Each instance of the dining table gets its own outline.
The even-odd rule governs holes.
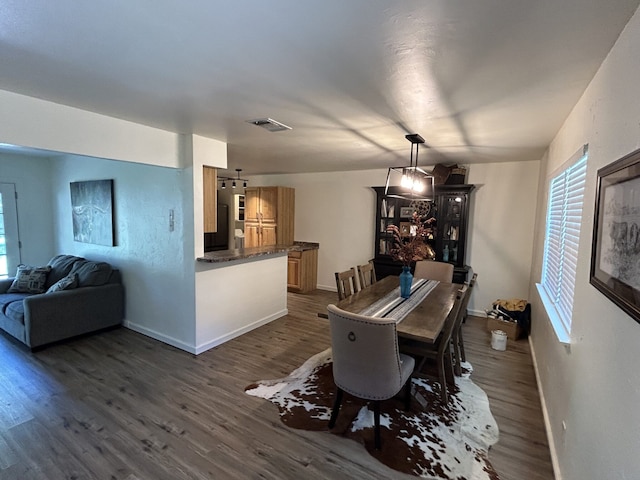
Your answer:
[[[430,281],[429,292],[398,320],[397,327],[397,336],[434,344],[448,317],[452,311],[459,291],[463,288],[463,284]],[[411,298],[401,300],[399,293],[399,276],[388,276],[335,304],[341,309],[352,313],[365,314],[371,306],[385,298],[393,300],[395,305],[402,307],[402,302],[410,302]],[[398,291],[398,298],[394,298],[393,291]],[[413,278],[414,285],[418,283],[418,279]]]

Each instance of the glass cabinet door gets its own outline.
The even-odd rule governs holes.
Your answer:
[[[378,237],[377,252],[377,256],[386,256],[390,254],[390,251],[393,246],[393,235],[387,232],[387,227],[393,224],[397,224],[396,199],[391,198],[381,197],[378,206],[379,211],[378,214],[379,222],[377,226],[378,230],[377,239]]]
[[[464,261],[464,241],[466,221],[465,217],[467,197],[467,195],[456,193],[442,195],[439,212],[438,225],[438,234],[439,240],[438,245],[437,258],[444,262],[448,262],[458,266],[462,266]]]

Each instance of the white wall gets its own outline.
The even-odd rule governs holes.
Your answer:
[[[332,290],[336,289],[334,273],[369,261],[374,255],[376,193],[369,186],[384,185],[386,171],[369,170],[353,172],[276,175],[255,176],[250,178],[250,186],[270,186],[277,185],[295,188],[295,241],[320,242],[318,265],[318,288]]]
[[[42,164],[35,174],[44,186],[28,202],[41,205],[49,220],[37,231],[38,247],[46,245],[33,260],[34,264],[45,262],[54,254],[62,252],[110,262],[122,270],[127,294],[126,323],[129,327],[188,351],[194,351],[196,344],[196,308],[203,299],[195,297],[197,280],[195,258],[203,254],[203,228],[202,165],[227,168],[226,143],[195,135],[182,135],[0,90],[0,143],[47,150],[57,153],[69,154],[52,160],[50,172]],[[71,226],[69,182],[93,179],[114,179],[116,247],[94,246],[73,241]],[[17,175],[33,176],[25,166],[15,163]],[[169,210],[174,212],[174,231],[169,231]],[[51,179],[48,185],[44,180],[49,175]]]
[[[50,179],[51,171],[51,163],[48,158],[40,157],[26,157],[14,155],[0,154],[0,182],[7,183],[14,183],[18,195],[17,208],[19,233],[22,245],[21,252],[21,262],[30,265],[45,265],[56,252],[53,233],[54,229]],[[9,272],[10,276],[16,272]]]
[[[0,90],[0,143],[82,155],[172,167],[180,167],[180,136],[174,133],[34,98]]]
[[[541,170],[541,189],[538,204],[535,250],[530,292],[533,301],[532,344],[536,360],[560,478],[565,480],[602,479],[634,479],[640,476],[640,438],[638,434],[640,422],[640,370],[637,365],[640,340],[640,325],[589,284],[591,248],[597,170],[640,147],[640,97],[638,93],[640,34],[640,14],[636,13],[550,146]],[[535,283],[540,281],[543,247],[543,235],[546,207],[546,191],[549,175],[585,143],[589,143],[589,156],[580,242],[570,348],[564,348],[557,340],[537,295]]]
[[[470,166],[467,181],[477,186],[472,196],[471,213],[469,222],[470,236],[467,248],[467,262],[479,276],[469,304],[469,311],[482,316],[493,300],[515,298],[528,299],[532,257],[533,253],[533,226],[535,218],[540,161],[532,162],[511,162],[474,165]]]
[[[181,170],[117,161],[66,156],[55,160],[52,172],[52,184],[57,253],[73,254],[95,260],[107,261],[122,271],[126,294],[126,323],[132,328],[182,348],[193,347],[195,340],[194,316],[188,313],[193,310],[193,276],[187,268],[193,264],[191,248],[191,262],[185,267],[184,252],[188,245],[184,240],[186,230],[193,224],[185,220],[181,188]],[[73,238],[69,182],[100,179],[114,179],[114,208],[116,245],[112,247],[75,242]],[[169,210],[175,211],[175,231],[169,231]]]
[[[287,314],[287,256],[284,252],[266,258],[262,257],[220,265],[200,262],[196,265],[198,279],[196,293],[197,300],[196,347],[192,353],[200,353]]]
[[[122,270],[126,291],[126,321],[131,327],[182,348],[193,347],[195,343],[194,264],[194,214],[193,177],[190,167],[194,151],[202,152],[202,142],[192,136],[181,135],[21,95],[0,91],[0,143],[88,156],[68,155],[51,160],[49,166],[40,165],[38,175],[50,177],[48,186],[44,180],[41,192],[26,199],[18,198],[19,209],[24,202],[39,201],[43,209],[48,209],[50,220],[43,225],[49,226],[49,232],[38,237],[48,239],[40,255],[42,263],[56,253],[66,253],[109,262]],[[107,247],[74,242],[72,234],[69,183],[75,180],[114,179],[116,247]],[[175,212],[175,231],[169,232],[169,209]],[[41,199],[42,191],[47,193],[47,199]],[[27,163],[15,167],[29,168]],[[104,158],[129,161],[121,162]],[[28,161],[21,157],[20,163]]]
[[[538,185],[537,179],[540,161],[470,165],[467,182],[477,184],[477,190],[472,193],[470,232],[467,253],[468,262],[478,274],[478,282],[469,304],[470,311],[482,312],[497,298],[527,298],[533,245],[533,225],[535,217],[535,201]],[[278,185],[296,188],[295,240],[320,242],[318,269],[318,288],[336,291],[334,273],[366,262],[374,256],[376,194],[370,187],[385,185],[387,170],[368,170],[351,172],[275,175],[254,176],[250,178],[251,184],[257,186]]]

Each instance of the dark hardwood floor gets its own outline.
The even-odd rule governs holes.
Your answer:
[[[276,407],[267,401],[244,394],[244,387],[256,380],[283,377],[312,355],[329,346],[328,321],[315,315],[336,300],[336,293],[317,291],[307,295],[289,294],[289,315],[196,357],[123,328],[45,348],[33,354],[4,334],[0,334],[0,476],[1,480],[60,479],[176,480],[181,479],[371,479],[412,478],[391,470],[375,461],[359,444],[327,433],[288,429],[279,421]],[[474,368],[472,379],[486,391],[501,432],[500,441],[490,450],[490,459],[504,480],[546,480],[554,478],[527,341],[510,342],[505,353],[490,349],[490,334],[484,330],[484,319],[471,318],[464,326],[467,355]]]

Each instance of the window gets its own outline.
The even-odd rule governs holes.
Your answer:
[[[577,261],[587,163],[588,146],[586,144],[569,162],[569,166],[551,180],[549,193],[541,284],[543,301],[561,341],[568,340],[571,327]],[[564,330],[559,332],[558,327]]]

